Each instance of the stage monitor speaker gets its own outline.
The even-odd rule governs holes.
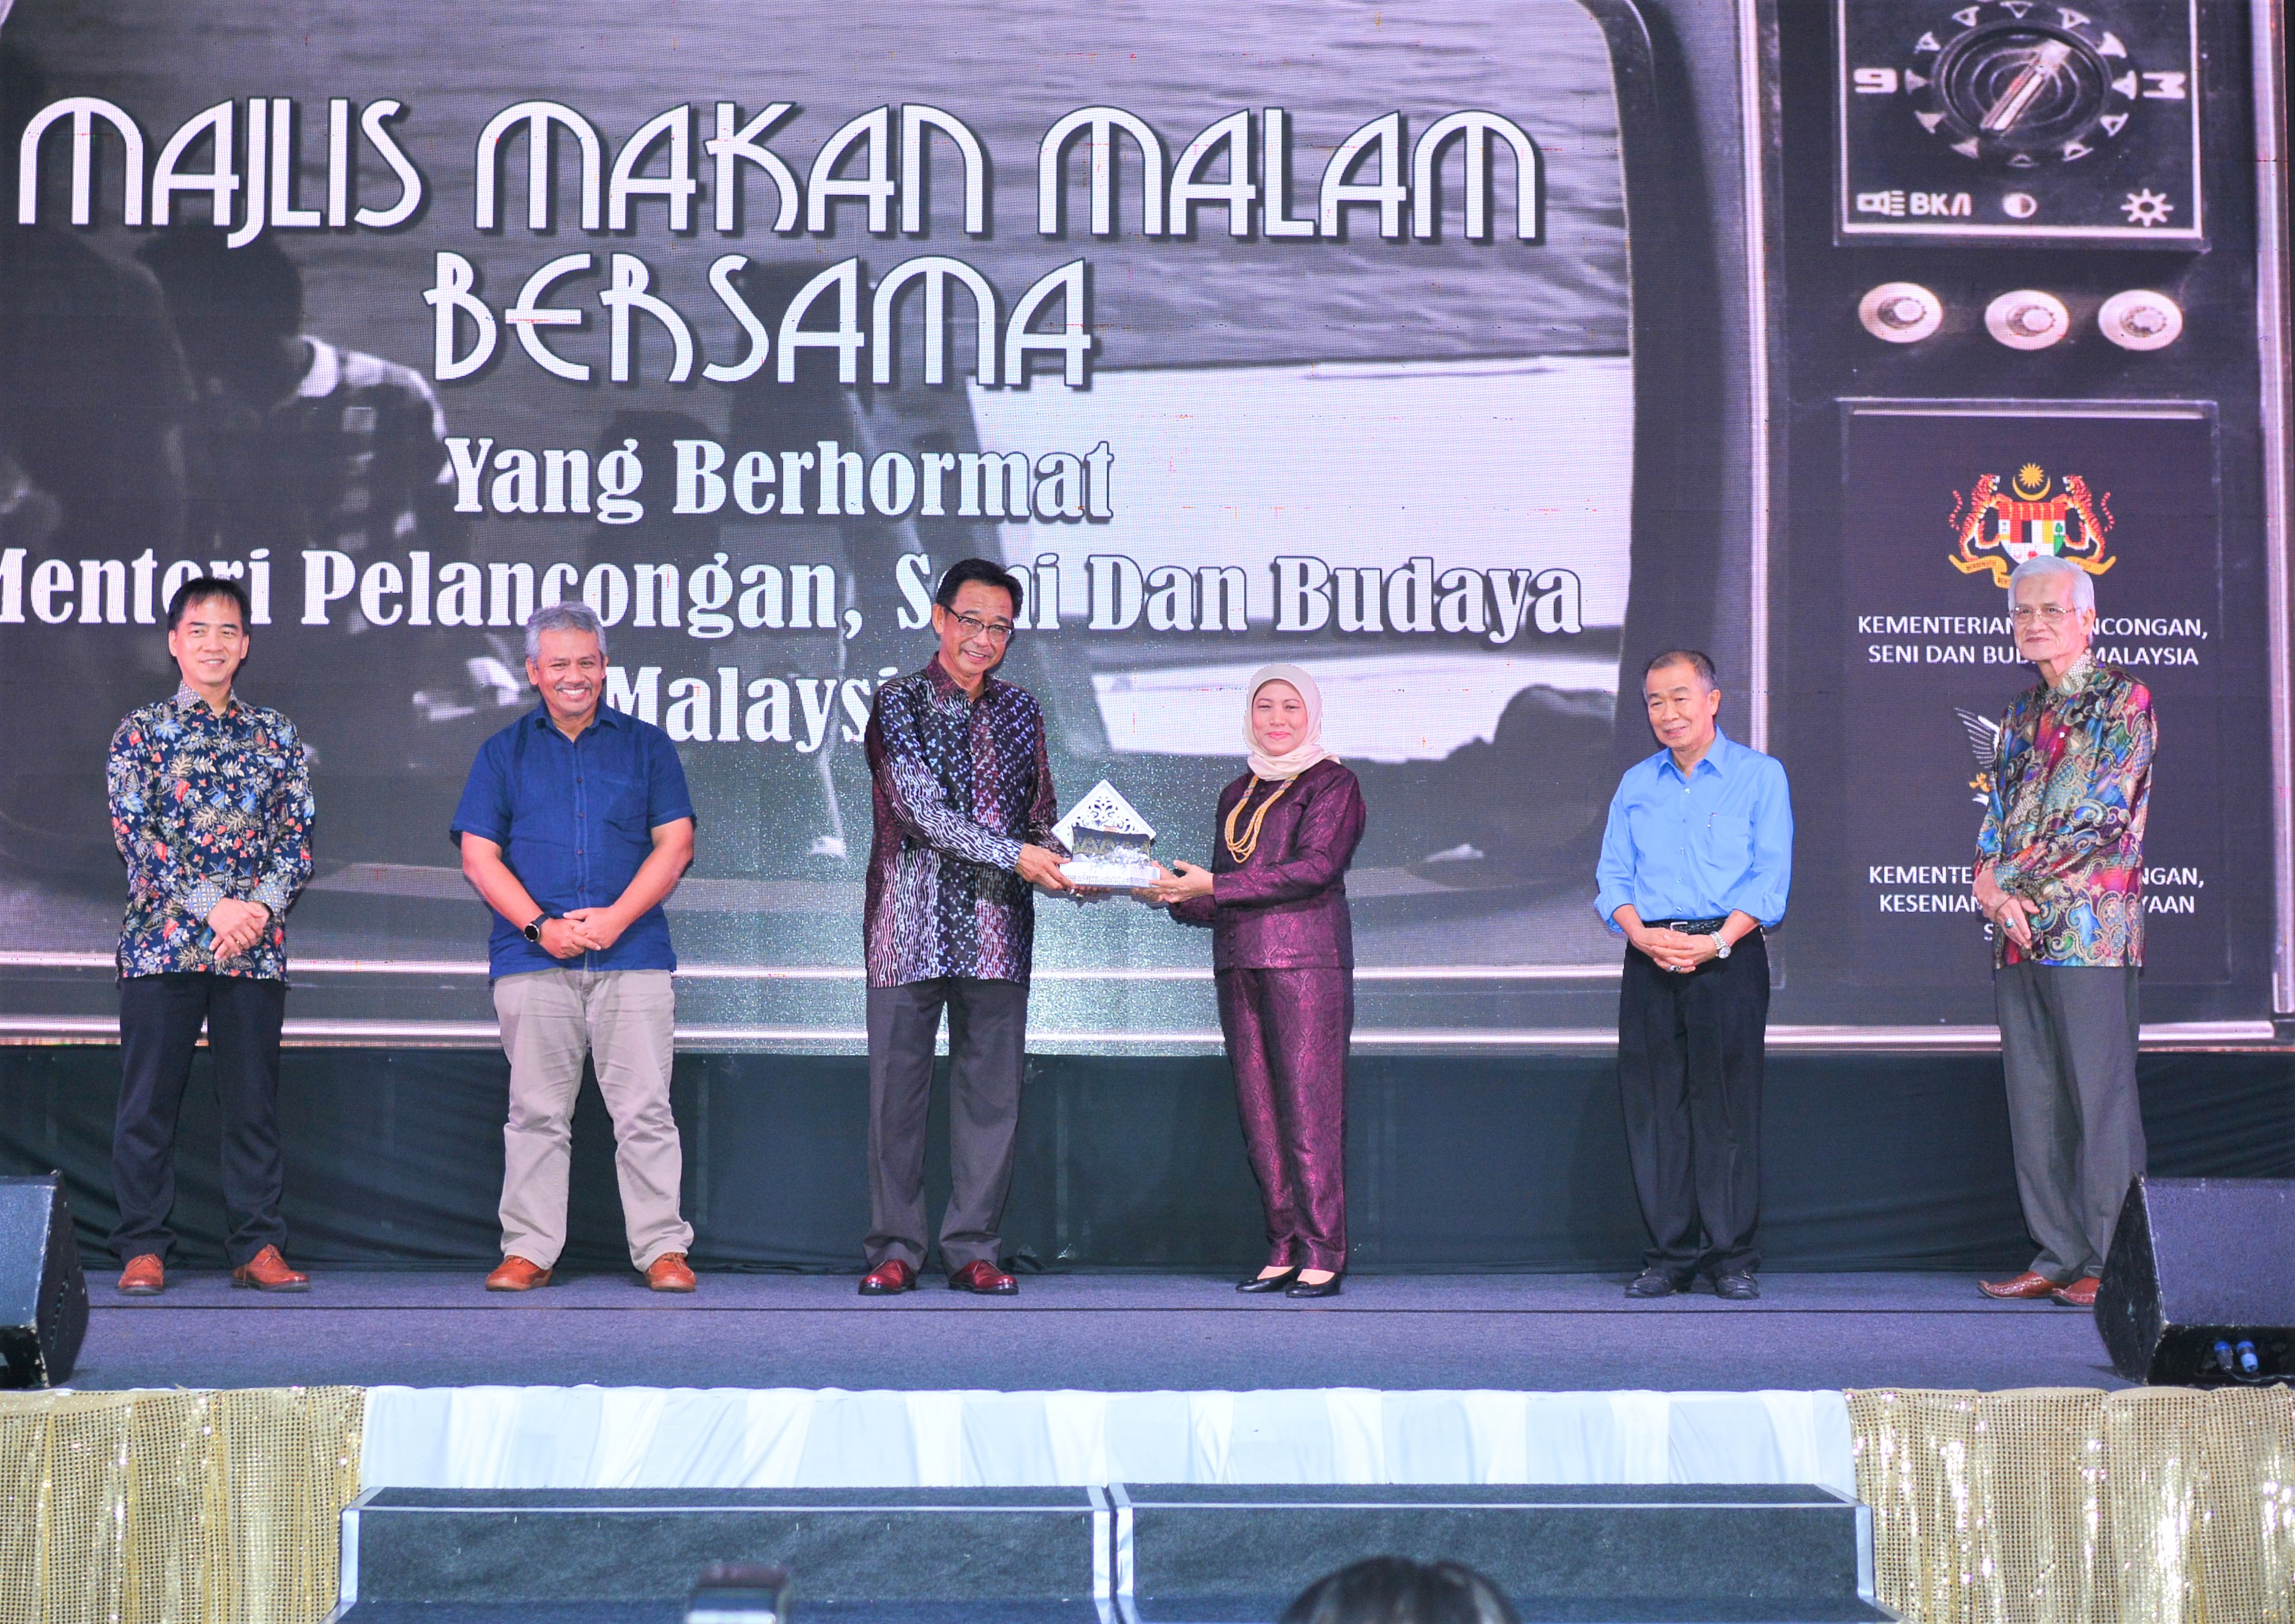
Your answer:
[[[2295,1378],[2295,1180],[2235,1179],[2159,1179],[2138,1176],[2131,1185],[2117,1225],[2095,1303],[2096,1322],[2115,1370],[2128,1380],[2157,1384],[2213,1385]]]
[[[86,1331],[89,1308],[86,1286],[60,1173],[36,1177],[0,1177],[0,1388],[52,1387],[69,1378]]]

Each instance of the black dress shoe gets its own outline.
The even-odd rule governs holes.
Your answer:
[[[1295,1267],[1273,1276],[1250,1278],[1237,1283],[1236,1289],[1244,1293],[1269,1293],[1282,1291],[1295,1280],[1299,1271]]]
[[[1646,1269],[1625,1287],[1625,1293],[1630,1299],[1655,1299],[1671,1295],[1683,1289],[1686,1284],[1662,1269],[1652,1267]]]
[[[1319,1284],[1311,1284],[1296,1278],[1285,1288],[1284,1294],[1290,1299],[1314,1299],[1335,1296],[1341,1293],[1341,1275],[1334,1273],[1330,1278]]]
[[[1734,1270],[1715,1275],[1712,1284],[1716,1297],[1730,1301],[1756,1301],[1760,1295],[1758,1283],[1750,1270]]]

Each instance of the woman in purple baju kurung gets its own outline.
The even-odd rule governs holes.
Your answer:
[[[1179,862],[1151,893],[1178,920],[1212,928],[1219,1008],[1252,1167],[1263,1192],[1270,1251],[1266,1269],[1237,1289],[1307,1298],[1336,1294],[1346,1260],[1344,1181],[1345,1065],[1353,1016],[1352,943],[1344,877],[1364,828],[1365,810],[1357,778],[1319,746],[1321,701],[1311,677],[1293,665],[1263,667],[1252,680],[1246,716],[1251,770],[1221,794],[1211,869]]]

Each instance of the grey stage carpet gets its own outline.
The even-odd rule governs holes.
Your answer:
[[[949,1291],[936,1274],[900,1299],[862,1299],[853,1277],[707,1273],[693,1297],[654,1295],[633,1274],[588,1275],[523,1296],[486,1293],[478,1273],[322,1272],[307,1294],[272,1296],[231,1288],[226,1275],[185,1274],[154,1300],[117,1297],[109,1273],[91,1278],[92,1323],[72,1385],[94,1390],[147,1386],[572,1384],[906,1389],[1234,1390],[1294,1387],[1720,1390],[1921,1387],[2115,1386],[2090,1314],[2050,1304],[1997,1304],[1981,1298],[1970,1275],[1768,1275],[1758,1303],[1723,1303],[1706,1292],[1649,1303],[1628,1302],[1620,1276],[1357,1277],[1338,1299],[1311,1302],[1239,1296],[1225,1278],[1109,1274],[1025,1277],[1017,1299],[978,1299]]]

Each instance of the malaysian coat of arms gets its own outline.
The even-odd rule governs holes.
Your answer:
[[[1948,560],[1964,574],[1989,573],[2004,590],[2014,567],[2036,557],[2058,556],[2094,575],[2106,572],[2118,559],[2105,556],[2105,538],[2114,521],[2109,509],[2109,493],[2095,494],[2081,475],[2068,475],[2059,486],[2039,465],[2029,462],[2019,469],[2004,491],[1999,475],[1983,474],[1968,494],[1956,492],[1950,522],[1957,546]]]

